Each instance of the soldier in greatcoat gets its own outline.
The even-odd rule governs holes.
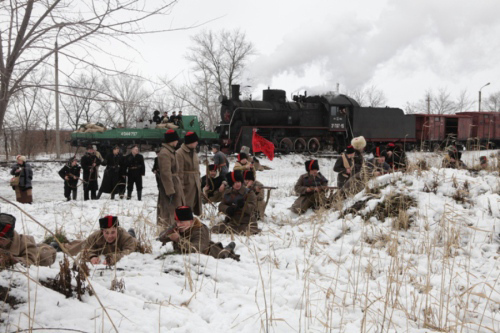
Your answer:
[[[10,214],[0,213],[0,267],[4,267],[20,263],[27,266],[31,265],[44,266],[49,266],[55,262],[56,256],[56,250],[52,247],[46,244],[36,244],[34,239],[32,236],[19,234],[14,230],[15,226],[16,218]]]
[[[101,185],[99,190],[98,197],[99,199],[103,193],[110,193],[112,201],[114,199],[116,194],[119,194],[120,198],[123,198],[123,190],[126,180],[126,168],[123,155],[121,154],[119,146],[115,146],[112,152],[107,154],[106,158],[103,163],[106,167]]]
[[[126,156],[125,161],[125,165],[127,169],[127,200],[130,200],[132,195],[134,184],[135,184],[137,192],[137,197],[139,201],[141,201],[143,184],[142,183],[142,177],[145,176],[145,166],[144,159],[143,155],[139,154],[139,148],[135,145],[131,150],[130,154]]]
[[[449,148],[447,153],[443,159],[442,163],[442,167],[444,168],[465,169],[467,168],[466,164],[461,160],[462,155],[463,154],[454,147],[453,148]]]
[[[212,227],[211,232],[214,233],[235,233],[245,235],[252,235],[260,232],[255,216],[254,211],[256,208],[256,197],[254,192],[244,186],[244,181],[242,173],[238,171],[234,171],[226,175],[226,180],[229,187],[225,189],[221,203],[219,205],[219,212],[225,213],[226,217],[224,221]]]
[[[249,160],[248,154],[241,152],[237,155],[237,161],[236,161],[234,166],[233,171],[240,171],[244,172],[245,171],[250,170],[254,173],[253,162],[252,164]]]
[[[367,177],[368,175],[365,169],[365,166],[363,152],[366,146],[366,139],[362,136],[352,138],[351,143],[355,151],[354,158],[354,166],[351,171],[351,177],[346,181],[344,185],[337,193],[337,198],[344,198],[353,194],[357,193],[363,189],[366,183]]]
[[[80,173],[81,169],[80,165],[78,165],[78,159],[73,157],[62,167],[58,173],[64,181],[64,195],[67,201],[70,201],[72,196],[73,200],[77,200],[77,191],[78,181],[80,177]]]
[[[337,178],[337,186],[340,190],[344,185],[353,174],[355,150],[353,146],[349,145],[336,161],[333,170],[338,173]]]
[[[404,171],[407,166],[407,157],[402,145],[398,143],[399,144],[391,143],[386,144],[386,163],[395,171]]]
[[[366,162],[366,167],[367,179],[379,176],[390,172],[391,169],[388,163],[386,163],[387,154],[386,151],[381,151],[380,147],[376,147],[372,152],[374,157]]]
[[[201,179],[201,186],[202,190],[205,195],[202,199],[205,204],[206,198],[208,198],[212,203],[216,203],[222,200],[223,189],[220,188],[224,180],[222,176],[217,176],[217,165],[211,163],[208,167],[208,175],[203,176]]]
[[[97,157],[94,149],[92,145],[88,145],[86,154],[81,158],[81,166],[83,171],[84,191],[84,200],[89,200],[89,191],[90,193],[90,198],[93,200],[97,199],[98,181],[98,167],[101,163],[101,160]]]
[[[82,260],[91,262],[94,265],[98,264],[111,265],[115,265],[120,259],[136,250],[137,242],[135,238],[132,234],[134,233],[132,229],[127,232],[125,229],[119,226],[118,217],[109,215],[99,219],[100,230],[95,231],[85,240],[77,240],[63,245],[63,250],[74,256],[81,252]],[[100,256],[105,256],[104,260],[101,260]]]
[[[159,175],[159,179],[161,183],[159,187],[158,205],[157,212],[157,224],[163,228],[169,228],[175,224],[174,215],[176,206],[177,207],[185,205],[185,199],[182,184],[178,174],[178,170],[175,147],[177,146],[179,137],[176,131],[170,128],[164,135],[165,141],[158,155]]]
[[[183,186],[184,196],[186,205],[193,209],[194,214],[198,215],[202,215],[202,202],[201,185],[198,156],[196,150],[198,143],[198,135],[194,132],[190,131],[185,134],[184,142],[176,152],[176,157],[179,177]]]
[[[230,164],[226,156],[220,149],[220,145],[216,144],[212,144],[212,151],[214,155],[214,163],[217,167],[220,175],[224,180],[229,171]]]
[[[256,194],[256,205],[255,214],[257,220],[263,220],[265,215],[265,208],[266,204],[264,199],[264,191],[263,189],[264,185],[260,182],[255,180],[255,175],[252,171],[246,170],[243,174],[245,186]]]
[[[175,251],[184,254],[199,253],[212,256],[217,259],[231,258],[239,261],[239,255],[234,254],[235,243],[231,242],[225,248],[220,242],[216,243],[210,240],[210,233],[208,227],[192,214],[194,213],[189,206],[182,206],[175,209],[175,216],[176,224],[173,228],[166,230],[160,234],[159,240],[164,244],[172,242]]]
[[[305,162],[306,173],[300,176],[294,188],[296,192],[299,196],[292,205],[291,210],[298,214],[303,214],[310,208],[316,209],[325,205],[329,202],[325,194],[326,187],[328,186],[328,181],[319,171],[319,165],[318,161],[313,159]]]

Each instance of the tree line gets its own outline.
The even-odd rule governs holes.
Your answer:
[[[162,17],[169,14],[176,1],[159,1],[154,3],[141,0],[127,2],[84,0],[78,2],[22,0],[0,3],[0,124],[3,153],[25,153],[31,140],[28,133],[42,133],[46,152],[52,152],[52,132],[55,127],[55,84],[53,59],[56,51],[66,64],[63,70],[58,71],[60,79],[58,84],[61,129],[70,132],[87,123],[100,123],[109,128],[118,126],[133,127],[139,122],[150,119],[154,110],[165,111],[182,111],[186,114],[198,115],[210,131],[216,126],[220,120],[218,97],[224,95],[231,97],[231,84],[243,84],[242,94],[252,83],[252,79],[244,76],[246,67],[251,58],[257,53],[254,45],[241,30],[202,31],[191,36],[191,44],[184,56],[191,66],[187,82],[179,83],[168,77],[148,78],[137,72],[107,67],[96,60],[95,53],[110,54],[100,46],[108,40],[118,41],[134,50],[130,39],[133,35],[165,32],[169,30],[148,30],[145,23],[153,17]],[[475,100],[464,90],[454,97],[445,87],[437,90],[428,90],[418,102],[407,102],[404,108],[407,113],[429,113],[444,114],[476,109]],[[386,105],[386,94],[374,85],[344,91],[364,106],[382,107]],[[500,91],[484,97],[482,110],[500,111]]]

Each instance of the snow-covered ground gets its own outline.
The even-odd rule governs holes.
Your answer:
[[[500,271],[498,234],[500,230],[500,184],[498,172],[472,172],[438,168],[440,156],[429,153],[409,154],[412,161],[423,159],[433,167],[429,170],[385,175],[371,183],[374,194],[360,193],[337,210],[311,212],[299,217],[288,210],[295,199],[293,187],[298,176],[304,172],[304,156],[283,156],[271,162],[262,158],[262,163],[274,169],[258,173],[258,179],[268,186],[276,186],[266,211],[267,221],[259,224],[263,231],[260,235],[245,237],[235,236],[236,252],[241,255],[241,261],[219,260],[203,255],[176,255],[158,256],[172,250],[171,245],[163,247],[155,241],[157,189],[153,174],[147,171],[142,200],[110,200],[106,194],[100,201],[83,201],[83,191],[80,186],[78,201],[64,202],[62,181],[56,173],[62,165],[50,164],[34,164],[34,205],[19,205],[44,226],[52,230],[63,228],[69,238],[83,238],[98,227],[98,217],[109,214],[117,215],[125,228],[134,227],[141,238],[150,239],[153,254],[133,253],[119,262],[115,271],[99,265],[91,267],[89,278],[96,295],[84,295],[82,301],[64,296],[39,284],[59,273],[59,265],[26,268],[18,264],[14,269],[0,271],[0,286],[10,288],[10,294],[22,302],[13,309],[0,301],[0,332],[45,328],[45,332],[156,332],[457,332],[500,332]],[[417,205],[406,209],[400,208],[399,218],[378,219],[372,212],[388,198],[403,194],[414,199]],[[13,214],[18,218],[16,231],[33,235],[40,242],[46,235],[45,230],[13,206],[1,201],[1,211]],[[8,185],[8,168],[0,169],[0,196],[15,201],[14,193]],[[335,185],[334,160],[319,158],[322,173]],[[205,205],[207,215],[202,221],[210,225],[221,219],[213,208]],[[479,152],[465,152],[464,159],[469,166],[479,159]],[[395,221],[412,221],[408,230],[393,228]],[[114,278],[125,283],[121,291],[110,290]],[[213,240],[228,244],[231,236],[213,235]],[[356,214],[344,209],[365,200]],[[497,150],[480,153],[491,157],[492,162]],[[147,168],[151,170],[152,160],[147,160]]]

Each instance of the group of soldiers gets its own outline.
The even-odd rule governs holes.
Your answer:
[[[302,214],[311,208],[316,209],[321,207],[329,208],[333,201],[342,199],[361,190],[369,179],[373,178],[392,171],[400,171],[406,169],[407,165],[407,160],[405,152],[402,145],[393,143],[387,144],[384,151],[380,147],[376,147],[373,151],[373,158],[365,161],[363,155],[366,144],[365,137],[361,136],[352,139],[351,143],[340,155],[335,164],[333,169],[337,174],[337,187],[332,187],[328,186],[328,181],[319,171],[319,164],[317,160],[306,161],[305,164],[306,173],[300,176],[295,186],[295,191],[299,196],[295,201],[291,208],[294,213]],[[329,196],[326,194],[330,192]]]
[[[130,154],[123,156],[119,146],[115,146],[112,151],[104,159],[100,154],[92,145],[89,145],[85,154],[81,159],[81,167],[78,163],[78,159],[74,157],[65,165],[60,169],[59,174],[64,181],[64,196],[68,201],[77,199],[77,189],[79,185],[79,179],[83,182],[84,200],[95,200],[100,198],[103,193],[109,193],[113,200],[117,194],[121,198],[125,197],[125,187],[127,191],[127,199],[130,200],[132,196],[134,185],[137,191],[137,198],[140,202],[142,198],[142,178],[145,174],[144,156],[140,154],[137,146],[132,147]],[[103,179],[100,188],[98,184],[99,170],[100,165],[105,167]],[[83,178],[79,177],[83,168]]]
[[[158,186],[157,224],[161,231],[158,240],[165,244],[171,242],[175,251],[182,253],[202,253],[218,258],[231,258],[239,261],[239,256],[234,252],[235,243],[231,242],[226,246],[210,241],[210,233],[225,233],[251,236],[259,233],[258,220],[263,220],[267,202],[264,198],[264,189],[271,189],[256,180],[257,172],[261,167],[257,159],[249,155],[249,149],[245,147],[238,155],[232,171],[228,159],[217,144],[213,146],[213,163],[206,162],[207,175],[200,177],[200,166],[197,152],[198,138],[196,132],[187,132],[180,148],[176,149],[180,139],[175,130],[167,130],[164,136],[164,142],[157,154],[153,168]],[[313,159],[305,162],[306,173],[300,176],[294,188],[298,196],[291,208],[294,213],[302,214],[309,209],[329,208],[333,200],[342,199],[361,190],[369,179],[389,172],[406,170],[408,163],[402,144],[388,143],[383,150],[379,146],[372,151],[373,158],[366,161],[363,156],[367,141],[361,136],[353,139],[337,160],[333,169],[337,174],[337,187],[328,187],[328,180],[321,174],[318,161]],[[113,265],[124,256],[136,250],[137,242],[133,228],[127,231],[120,227],[117,216],[105,216],[99,220],[100,230],[94,232],[86,240],[77,240],[66,244],[54,243],[50,246],[35,243],[33,237],[18,234],[14,231],[15,218],[8,214],[0,214],[0,266],[20,262],[24,264],[51,265],[55,260],[55,249],[62,250],[71,255],[81,254],[79,258],[93,264]],[[98,199],[102,193],[111,193],[111,199],[116,194],[123,196],[123,187],[128,176],[127,199],[131,197],[133,186],[137,187],[138,199],[141,200],[142,180],[145,171],[144,160],[137,147],[132,148],[131,153],[124,157],[117,146],[104,160],[90,145],[79,167],[77,159],[73,159],[60,170],[59,174],[65,181],[64,197],[76,199],[76,187],[82,168],[85,199]],[[203,204],[214,205],[224,215],[224,219],[210,229],[195,216],[203,216]],[[444,167],[460,168],[464,167],[459,150],[449,149],[443,163]],[[101,165],[106,167],[103,183],[97,194],[97,168]],[[481,156],[481,168],[488,163],[486,157]]]
[[[171,116],[168,115],[168,111],[164,111],[163,116],[160,116],[160,111],[156,110],[155,110],[153,114],[153,116],[152,121],[158,125],[161,124],[172,124],[176,126],[180,126],[182,122],[182,111],[179,111],[177,115],[176,112],[177,111],[173,111]]]
[[[214,163],[206,164],[207,174],[200,178],[199,158],[196,149],[198,142],[198,135],[194,132],[187,132],[183,143],[179,149],[175,149],[180,139],[176,131],[168,130],[165,134],[165,142],[158,153],[157,162],[153,168],[157,179],[159,191],[158,199],[157,222],[164,231],[160,236],[161,240],[168,239],[172,229],[175,229],[175,208],[180,207],[189,207],[195,215],[203,215],[203,202],[214,206],[218,203],[218,211],[225,215],[224,220],[211,228],[211,233],[232,233],[252,235],[260,232],[257,220],[263,218],[265,205],[264,201],[263,186],[256,178],[254,159],[245,152],[241,152],[232,172],[229,172],[229,161],[218,145],[213,145]]]

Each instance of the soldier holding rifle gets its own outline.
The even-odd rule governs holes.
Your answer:
[[[303,214],[310,208],[316,209],[327,206],[328,200],[325,194],[325,192],[332,187],[328,187],[328,181],[319,171],[319,165],[318,161],[313,159],[305,162],[305,168],[307,173],[300,176],[294,188],[296,192],[299,196],[290,209],[297,214]]]
[[[69,160],[69,162],[63,166],[58,173],[64,181],[64,195],[67,201],[71,201],[71,194],[73,200],[77,200],[77,191],[78,181],[80,178],[80,174],[81,168],[78,164],[78,160],[74,157]]]

